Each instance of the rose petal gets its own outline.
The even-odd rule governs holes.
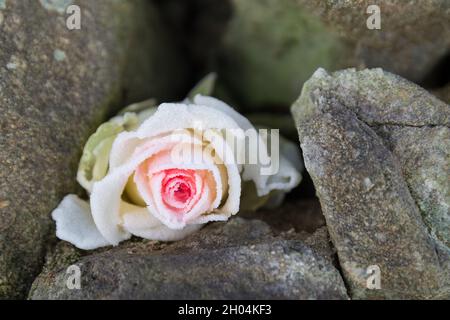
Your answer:
[[[259,197],[269,194],[273,190],[280,190],[289,191],[293,188],[298,185],[301,180],[301,176],[299,172],[301,167],[301,163],[299,151],[295,152],[294,150],[299,150],[296,146],[284,139],[280,135],[280,155],[278,164],[276,157],[271,158],[271,161],[276,168],[277,165],[279,169],[274,175],[262,175],[264,168],[259,164],[248,164],[244,165],[244,169],[242,177],[244,181],[253,180],[256,186]],[[198,95],[193,99],[195,104],[207,106],[217,109],[231,117],[244,131],[251,130],[256,130],[249,120],[247,119],[225,103],[215,98]],[[258,146],[264,146],[264,148],[259,150],[261,156],[267,159],[270,153],[264,140],[258,135]]]
[[[81,249],[90,250],[106,246],[110,244],[102,235],[97,228],[91,214],[89,205],[87,202],[80,199],[75,195],[67,195],[61,202],[57,208],[52,213],[52,217],[56,222],[56,234],[58,238],[69,242]]]
[[[119,135],[113,145],[110,161],[110,168],[114,169],[130,159],[130,156],[123,156],[126,154],[132,154],[147,138],[164,136],[173,131],[178,132],[182,129],[191,129],[195,128],[204,129],[240,129],[240,126],[230,117],[221,111],[207,106],[176,104],[161,104],[154,115],[142,124],[140,128],[135,132],[127,132]],[[223,220],[238,212],[239,208],[241,187],[241,179],[239,166],[231,161],[227,161],[224,165],[226,168],[228,187],[228,196],[222,207],[217,209],[216,216],[210,218]],[[218,156],[223,159],[234,159],[234,152],[226,143],[223,136],[217,132],[215,141],[211,142],[212,147],[218,151]]]
[[[227,171],[228,191],[228,197],[221,207],[216,209],[215,212],[217,216],[222,216],[225,220],[239,211],[241,191],[241,179],[238,164],[229,161],[234,159],[234,154],[231,148],[220,133],[214,130],[209,130],[208,135],[204,138],[209,139],[211,147],[217,152],[216,156],[221,159]],[[207,218],[201,220],[208,222]],[[217,220],[209,220],[213,222]],[[212,215],[210,219],[213,219]]]
[[[212,200],[210,196],[211,191],[207,185],[202,185],[198,201],[190,212],[178,214],[175,212],[168,209],[164,203],[161,192],[153,192],[153,198],[154,208],[150,203],[149,207],[151,212],[167,226],[172,229],[181,229],[185,227],[188,220],[193,218],[205,212],[209,212]],[[158,190],[164,178],[164,173],[160,173],[153,176],[150,182],[152,190]]]
[[[188,226],[181,230],[173,230],[164,225],[156,218],[150,214],[146,208],[136,206],[123,202],[122,205],[123,227],[131,233],[136,236],[148,239],[163,241],[175,241],[180,240],[200,229],[203,225],[194,225]]]
[[[302,178],[301,173],[302,168],[301,157],[300,151],[298,146],[284,138],[280,135],[279,140],[280,151],[279,158],[279,168],[278,172],[274,175],[270,176],[267,182],[267,188],[271,190],[284,190],[288,191],[296,187],[300,182]]]
[[[143,140],[161,135],[169,134],[175,131],[178,132],[183,129],[222,129],[231,128],[239,129],[240,127],[233,119],[222,112],[213,108],[204,106],[170,103],[165,103],[160,105],[155,113],[141,125],[137,131],[133,132],[123,132],[118,136],[113,145],[110,156],[110,169],[119,166],[128,160],[133,151]]]
[[[190,225],[181,230],[174,230],[167,227],[149,213],[146,208],[140,208],[138,207],[134,210],[128,210],[124,217],[124,228],[125,228],[134,235],[137,236],[148,239],[163,241],[175,241],[180,240],[200,229],[203,225]]]
[[[216,165],[212,156],[199,148],[193,148],[191,144],[181,144],[177,145],[181,151],[187,153],[189,150],[195,154],[189,155],[189,159],[199,159],[191,162],[187,161],[182,163],[174,162],[173,156],[171,151],[163,151],[145,161],[146,165],[140,165],[137,170],[135,176],[135,181],[140,194],[148,205],[151,212],[169,226],[178,229],[183,227],[188,223],[194,223],[191,219],[205,212],[208,212],[220,205],[224,192],[223,184],[227,184],[226,170],[222,168],[224,165]],[[160,172],[175,169],[206,171],[211,172],[205,176],[212,176],[212,182],[207,178],[205,182],[209,184],[208,197],[202,196],[204,200],[198,206],[195,201],[195,208],[191,206],[187,207],[184,215],[182,221],[174,221],[170,217],[176,214],[171,210],[166,208],[162,205],[160,182],[153,183],[153,187],[150,189],[148,176],[150,176]],[[201,145],[201,140],[194,140],[195,144]],[[200,152],[202,156],[195,156],[196,152]],[[154,202],[158,200],[159,206]],[[200,193],[196,196],[200,197]],[[212,202],[210,198],[214,198]]]
[[[223,185],[227,183],[226,172],[224,177],[223,169],[220,168],[224,165],[217,165],[211,155],[204,150],[198,150],[198,149],[186,144],[180,144],[179,146],[182,151],[186,149],[194,149],[193,153],[199,152],[201,156],[192,155],[193,158],[201,159],[201,161],[183,162],[184,163],[174,161],[173,156],[171,151],[161,153],[156,157],[150,159],[148,168],[147,169],[147,174],[153,174],[164,170],[175,169],[209,170],[214,180],[215,184],[214,193],[216,196],[212,205],[213,208],[217,208],[220,204],[223,197]]]
[[[116,245],[121,241],[129,237],[129,232],[120,227],[121,223],[120,209],[121,199],[127,181],[138,165],[153,155],[171,146],[178,139],[182,141],[185,137],[179,135],[162,138],[157,142],[136,154],[130,160],[119,167],[111,169],[107,176],[94,184],[90,200],[93,218],[100,232],[111,244]]]

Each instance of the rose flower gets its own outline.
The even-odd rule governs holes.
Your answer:
[[[198,95],[191,102],[162,104],[157,108],[147,108],[136,113],[136,105],[123,114],[102,125],[89,140],[85,148],[78,174],[78,181],[90,194],[90,205],[74,195],[67,196],[53,212],[53,217],[57,224],[57,236],[83,249],[92,249],[108,245],[115,245],[133,235],[144,238],[165,241],[179,240],[197,230],[210,221],[225,221],[238,212],[244,199],[250,196],[248,191],[243,192],[244,185],[252,184],[253,188],[245,188],[256,194],[253,198],[268,199],[272,195],[279,195],[297,186],[300,181],[297,147],[286,147],[286,142],[280,138],[281,155],[269,150],[268,144],[248,120],[226,104],[214,98]],[[257,149],[248,150],[247,141],[256,145]],[[247,161],[255,155],[259,156],[258,161]],[[282,150],[291,150],[290,154],[285,157]]]

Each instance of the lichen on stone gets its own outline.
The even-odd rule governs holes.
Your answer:
[[[55,49],[53,53],[53,56],[55,60],[59,62],[65,60],[66,56],[65,52],[59,49]]]
[[[46,10],[55,11],[61,14],[65,13],[66,10],[68,6],[70,6],[73,2],[73,0],[39,0],[41,4]]]

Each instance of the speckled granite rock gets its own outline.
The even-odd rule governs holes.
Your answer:
[[[152,96],[163,97],[178,95],[183,86],[184,72],[182,61],[171,46],[158,19],[147,1],[142,0],[124,1],[3,1],[0,10],[0,185],[0,298],[22,298],[43,263],[44,243],[49,235],[53,235],[50,213],[65,193],[76,191],[75,170],[84,141],[109,110],[122,107],[124,103]],[[69,31],[66,27],[66,15],[60,5],[77,2],[82,10],[81,30]]]
[[[330,75],[320,68],[305,85],[301,96],[292,109],[298,129],[306,167],[314,182],[331,237],[336,248],[344,275],[354,298],[449,298],[450,294],[449,203],[450,205],[448,170],[450,159],[449,136],[450,106],[434,97],[419,87],[397,76],[378,69],[359,71],[349,69]],[[367,290],[366,285],[366,267],[377,264],[381,269],[381,290]]]
[[[341,277],[330,261],[331,250],[323,247],[328,243],[326,230],[321,230],[317,235],[308,237],[309,241],[297,239],[293,236],[273,235],[269,226],[260,221],[236,218],[226,223],[217,223],[207,226],[203,230],[181,242],[170,244],[164,244],[148,241],[126,244],[120,247],[72,260],[81,269],[81,290],[69,290],[66,286],[67,277],[66,270],[68,263],[52,263],[53,268],[47,268],[34,282],[30,295],[30,299],[226,299],[347,299],[346,290]],[[68,261],[63,253],[57,260]],[[73,255],[69,248],[68,255]]]

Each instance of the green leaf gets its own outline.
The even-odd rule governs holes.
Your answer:
[[[270,193],[267,195],[262,197],[258,197],[256,187],[253,181],[243,181],[241,187],[241,191],[240,210],[241,212],[250,211],[255,211],[260,208],[264,206],[270,198]]]
[[[79,165],[77,175],[77,180],[87,191],[91,192],[93,183],[102,179],[106,174],[108,169],[109,157],[113,142],[119,133],[135,129],[139,124],[139,119],[137,114],[133,113],[127,113],[122,116],[118,116],[99,126],[95,133],[89,138],[84,148],[82,156]]]
[[[157,107],[157,103],[158,103],[156,99],[151,98],[147,100],[140,102],[132,104],[121,110],[118,114],[118,115],[122,115],[129,112],[138,113],[145,111],[149,109]]]
[[[193,101],[194,97],[198,94],[206,96],[211,96],[214,90],[217,77],[218,76],[214,73],[210,73],[201,80],[190,92],[187,97],[190,101]]]
[[[86,144],[79,164],[77,175],[77,180],[88,192],[92,192],[92,187],[95,182],[100,180],[107,174],[109,166],[109,157],[114,141],[119,134],[124,131],[132,131],[137,129],[139,125],[156,112],[157,101],[153,98],[139,103],[131,104],[119,112],[117,116],[99,126],[95,133],[91,135]]]

